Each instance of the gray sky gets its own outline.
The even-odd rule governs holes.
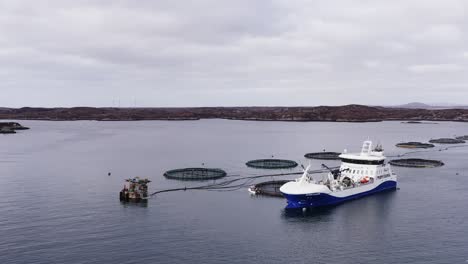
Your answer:
[[[447,103],[468,104],[468,34],[468,1],[444,0],[412,0],[324,1],[210,0],[182,1],[168,0],[74,1],[0,0],[0,106],[16,107],[27,106],[110,106],[114,105],[129,106],[177,106],[310,105],[334,105],[354,103],[391,105],[415,101],[430,103]]]

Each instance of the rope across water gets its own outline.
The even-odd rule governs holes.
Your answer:
[[[288,176],[295,175],[299,175],[304,172],[291,172],[289,173],[283,173],[271,174],[259,175],[243,177],[212,184],[199,186],[175,188],[171,189],[160,190],[153,193],[149,196],[153,196],[162,193],[191,190],[206,190],[215,191],[227,190],[231,191],[232,190],[236,190],[240,188],[248,186],[253,180],[260,178],[267,177]],[[309,174],[316,174],[321,173],[328,172],[328,169],[309,171]],[[231,184],[235,183],[240,181],[242,183],[235,185]]]
[[[288,173],[283,173],[271,174],[257,175],[242,177],[213,184],[190,187],[185,187],[169,189],[160,190],[152,193],[150,196],[154,196],[158,194],[171,192],[191,190],[221,191],[234,191],[249,185],[256,179],[267,177],[289,176],[302,174],[304,172],[292,172]],[[397,157],[401,157],[417,153],[432,152],[450,150],[448,149],[457,148],[468,147],[468,144],[464,145],[450,146],[425,150],[411,151],[400,154],[386,156],[392,158]],[[329,172],[329,169],[323,169],[310,171],[309,170],[309,174],[315,174]],[[236,176],[238,175],[227,175],[228,177]],[[334,167],[330,169],[336,169],[340,167]],[[237,182],[241,183],[235,184]]]

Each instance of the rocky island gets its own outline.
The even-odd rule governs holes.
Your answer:
[[[342,122],[374,122],[391,120],[412,121],[468,121],[468,109],[417,109],[371,106],[357,105],[346,105],[344,106],[289,107],[203,107],[171,108],[107,108],[80,107],[66,108],[0,108],[0,119],[31,120],[89,120],[112,121],[147,120],[179,120],[220,119],[245,120],[268,121],[319,121]]]
[[[25,130],[30,128],[26,127],[25,127],[20,124],[16,122],[0,122],[0,134],[15,134],[16,132],[16,130]]]

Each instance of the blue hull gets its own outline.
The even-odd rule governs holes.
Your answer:
[[[287,209],[318,207],[334,205],[350,200],[356,199],[372,194],[384,191],[396,189],[397,183],[396,181],[386,181],[375,188],[371,190],[365,192],[359,193],[345,197],[337,197],[327,194],[322,193],[313,195],[303,194],[297,195],[283,194],[287,200]]]

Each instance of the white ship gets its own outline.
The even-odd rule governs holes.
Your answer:
[[[397,183],[397,176],[392,171],[390,165],[385,162],[385,158],[382,147],[378,145],[373,149],[371,141],[365,141],[360,153],[348,154],[346,150],[339,156],[342,162],[340,168],[331,172],[321,179],[314,179],[308,172],[310,165],[304,170],[304,174],[299,178],[294,181],[284,184],[280,189],[281,193],[287,198],[287,208],[303,208],[333,205],[379,192],[396,189]]]

